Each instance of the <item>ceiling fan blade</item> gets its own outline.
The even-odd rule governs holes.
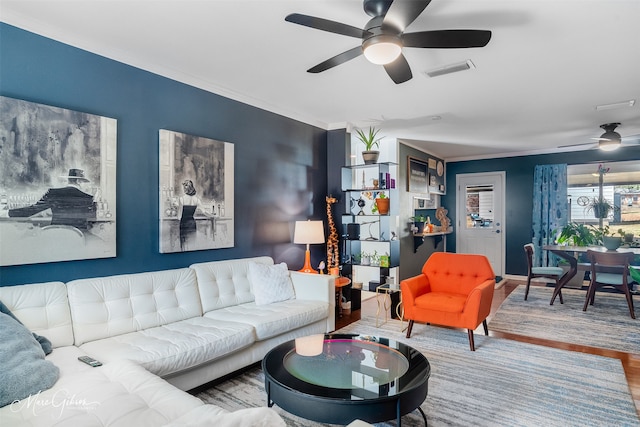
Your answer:
[[[621,141],[623,145],[629,145],[640,144],[640,134],[636,134],[638,135],[631,135],[623,137],[622,136],[622,141]]]
[[[286,16],[285,21],[332,33],[363,39],[362,38],[371,35],[369,32],[362,29],[345,24],[321,18],[295,13]]]
[[[397,84],[404,83],[412,78],[412,73],[409,65],[404,55],[400,54],[400,55],[396,60],[391,63],[384,65],[385,70],[391,79]]]
[[[487,45],[491,38],[491,31],[485,30],[443,30],[427,31],[403,34],[402,40],[405,47],[426,48],[464,48],[483,47]]]
[[[312,73],[319,73],[329,69],[346,62],[359,56],[363,54],[362,47],[358,46],[333,57],[307,70],[307,72]]]
[[[395,0],[389,8],[384,18],[382,25],[383,30],[389,29],[389,27],[400,32],[402,32],[420,15],[432,0]]]
[[[595,148],[599,145],[596,143],[578,143],[580,144],[575,144],[563,145],[556,147],[559,148],[566,148],[582,146],[591,146],[591,148]]]

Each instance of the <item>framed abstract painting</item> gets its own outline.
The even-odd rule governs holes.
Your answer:
[[[159,249],[161,253],[170,253],[234,247],[234,147],[231,143],[162,129],[159,133],[159,142],[160,148],[159,187]]]
[[[116,165],[117,123],[115,119],[7,97],[0,97],[0,138],[2,142],[0,161],[0,260],[1,266],[116,257]]]

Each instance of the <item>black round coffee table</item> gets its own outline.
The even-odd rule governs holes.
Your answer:
[[[420,411],[426,424],[426,417],[420,406],[427,396],[430,364],[422,353],[402,343],[384,338],[368,336],[334,334],[317,336],[320,346],[316,352],[305,347],[310,343],[305,342],[293,340],[277,346],[264,357],[262,364],[269,408],[275,404],[288,412],[306,419],[324,423],[347,424],[356,419],[372,422],[379,422],[394,419],[400,427],[402,416],[416,409]]]

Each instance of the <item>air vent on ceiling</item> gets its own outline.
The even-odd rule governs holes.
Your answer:
[[[598,111],[617,109],[621,108],[632,107],[634,106],[636,101],[635,99],[630,99],[632,100],[628,100],[620,102],[608,104],[598,105],[594,108]]]
[[[466,61],[458,63],[451,64],[446,66],[430,70],[425,72],[426,75],[430,77],[434,77],[452,73],[467,70],[472,68],[476,68],[474,64],[471,60],[466,60]]]

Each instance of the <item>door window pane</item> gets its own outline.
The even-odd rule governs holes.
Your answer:
[[[465,190],[466,198],[466,228],[493,228],[493,224],[494,200],[493,201],[494,192],[493,185],[476,185],[472,186],[466,186]]]

